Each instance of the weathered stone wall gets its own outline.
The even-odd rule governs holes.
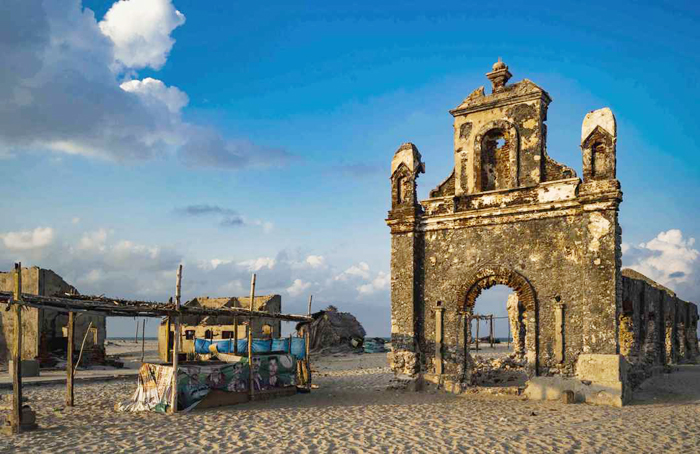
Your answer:
[[[29,308],[22,311],[22,331],[23,333],[21,359],[35,359],[39,353],[39,333],[38,329],[39,309]],[[6,363],[11,356],[11,341],[14,329],[14,315],[12,311],[1,310],[0,322],[2,325],[2,329],[0,339],[0,362]],[[22,268],[22,293],[39,294],[39,268]],[[14,291],[14,272],[4,272],[0,274],[0,290],[8,292]]]
[[[515,292],[523,313],[525,355],[529,375],[577,377],[587,382],[593,379],[601,381],[595,391],[580,392],[590,402],[613,401],[620,405],[629,398],[628,372],[636,385],[654,366],[691,359],[697,350],[697,308],[645,278],[624,277],[621,268],[621,230],[617,217],[622,194],[616,175],[616,120],[608,107],[585,115],[581,135],[582,180],[568,167],[549,158],[546,151],[546,118],[550,95],[529,80],[506,85],[512,74],[500,60],[487,75],[494,91],[487,95],[481,86],[451,112],[454,117],[454,168],[451,174],[420,204],[416,198],[416,178],[426,169],[414,144],[403,144],[392,158],[392,206],[387,219],[392,235],[392,366],[397,373],[413,375],[421,373],[433,382],[469,383],[473,364],[468,353],[467,316],[479,312],[477,298],[482,290],[502,283]],[[592,373],[593,364],[614,364],[617,370]],[[553,382],[545,377],[542,386]],[[606,388],[612,395],[601,396]]]
[[[516,292],[523,307],[526,356],[530,375],[573,374],[580,353],[618,354],[618,316],[621,295],[620,236],[617,213],[622,194],[615,176],[614,162],[616,134],[614,118],[609,110],[585,118],[582,145],[584,164],[598,158],[598,163],[608,163],[604,170],[580,181],[573,170],[548,158],[546,150],[546,116],[551,97],[528,79],[512,85],[505,85],[511,76],[502,61],[487,75],[493,84],[493,93],[487,95],[482,87],[474,91],[454,111],[454,172],[422,202],[415,200],[416,177],[425,169],[415,145],[403,144],[392,160],[392,209],[387,220],[392,232],[392,342],[394,350],[394,369],[403,373],[423,372],[465,378],[470,367],[466,347],[466,314],[480,312],[473,304],[482,290],[498,284],[508,285]]]
[[[67,314],[61,314],[56,311],[28,308],[23,310],[22,315],[23,336],[22,343],[22,359],[35,359],[48,349],[49,345],[53,345],[52,339],[60,339],[65,338],[68,318]],[[22,268],[22,292],[37,295],[51,296],[69,293],[77,293],[76,289],[67,283],[55,272],[37,267]],[[75,348],[79,349],[86,332],[92,321],[92,327],[97,330],[97,344],[93,335],[88,335],[86,342],[86,348],[97,347],[103,350],[106,336],[106,320],[104,316],[80,313],[75,317]],[[13,316],[11,312],[2,311],[2,335],[0,339],[0,361],[5,362],[10,354],[8,340],[12,339],[13,323]],[[0,273],[0,290],[5,291],[12,291],[14,284],[13,272]]]
[[[698,321],[697,305],[679,299],[674,292],[633,270],[625,268],[622,272],[622,309],[620,313],[621,327],[620,334],[621,354],[625,356],[631,368],[633,385],[639,384],[652,373],[668,365],[692,361],[698,359],[697,319]]]

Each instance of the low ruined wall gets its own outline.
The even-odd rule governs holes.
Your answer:
[[[625,357],[630,365],[630,379],[632,386],[636,386],[658,369],[673,364],[695,361],[699,356],[697,333],[698,323],[698,312],[697,305],[679,299],[674,292],[633,270],[625,269],[622,273],[622,307],[619,315],[620,325],[619,337],[621,354]]]

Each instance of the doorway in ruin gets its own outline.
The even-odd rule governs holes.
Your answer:
[[[465,377],[470,384],[477,386],[523,386],[530,376],[536,375],[537,370],[536,337],[536,318],[533,289],[523,277],[516,273],[501,269],[489,269],[480,271],[470,282],[464,295],[464,317]]]

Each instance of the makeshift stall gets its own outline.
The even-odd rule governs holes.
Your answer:
[[[243,356],[226,355],[228,362],[209,361],[196,363],[180,363],[178,367],[177,383],[178,403],[177,411],[189,411],[195,408],[206,408],[246,402],[250,400],[249,383],[253,383],[255,396],[260,396],[262,392],[268,397],[292,394],[296,393],[296,357],[287,353],[271,353],[252,357],[253,377],[250,381],[250,370],[248,358]],[[173,367],[169,364],[160,364],[144,363],[140,368],[136,391],[130,400],[115,405],[116,410],[129,412],[148,411],[167,412],[172,401]]]

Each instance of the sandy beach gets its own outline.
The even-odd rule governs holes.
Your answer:
[[[411,392],[388,389],[393,376],[386,365],[386,354],[341,354],[316,360],[314,380],[319,388],[308,394],[170,416],[152,413],[118,413],[113,410],[114,403],[129,398],[135,387],[135,378],[101,383],[82,384],[76,388],[76,408],[64,407],[64,386],[54,385],[25,388],[25,393],[37,414],[40,429],[34,432],[0,439],[0,452],[220,452],[271,453],[294,452],[421,453],[454,452],[492,453],[511,452],[603,453],[644,452],[686,453],[700,451],[700,366],[682,366],[678,372],[657,377],[636,392],[634,404],[620,409],[577,404],[530,402],[516,396],[453,395],[438,391]]]

